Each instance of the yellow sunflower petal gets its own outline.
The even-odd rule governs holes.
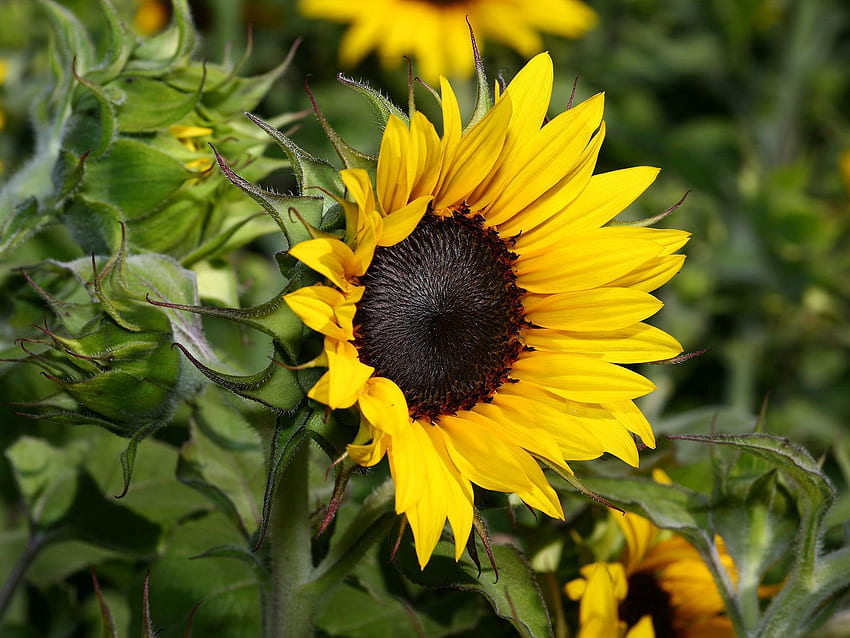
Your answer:
[[[432,434],[426,430],[434,426],[417,422],[395,435],[388,453],[393,480],[396,486],[396,512],[406,514],[414,535],[416,552],[421,568],[427,563],[440,536],[450,511],[454,519],[453,526],[456,536],[463,537],[462,530],[464,519],[462,512],[465,508],[469,508],[469,523],[471,527],[471,489],[466,492],[446,465],[448,460],[443,458],[432,440]]]
[[[352,286],[351,281],[358,273],[354,252],[345,244],[338,240],[323,238],[309,240],[295,244],[288,253],[315,271],[323,275],[343,291],[350,290]]]
[[[364,389],[359,398],[358,404],[362,414],[370,424],[391,436],[398,434],[401,429],[413,426],[409,416],[407,403],[404,395],[397,385],[388,379],[380,377],[373,377],[368,380]]]
[[[622,559],[627,575],[635,574],[650,548],[655,541],[659,531],[652,522],[641,516],[628,512],[621,514],[615,512],[611,514],[624,536],[626,543]]]
[[[409,144],[410,132],[405,124],[395,115],[390,115],[387,121],[380,147],[377,166],[377,196],[381,206],[381,210],[386,214],[404,207],[408,201],[412,177],[409,173],[408,168]]]
[[[582,191],[580,195],[547,219],[541,219],[537,226],[524,225],[522,234],[516,240],[516,249],[523,254],[530,255],[551,250],[553,246],[558,246],[570,242],[573,236],[599,228],[621,212],[639,196],[657,177],[659,169],[647,167],[636,167],[592,176]],[[524,220],[519,217],[513,224],[517,225]]]
[[[333,409],[338,409],[350,407],[357,401],[370,377],[374,372],[374,368],[361,363],[358,357],[356,348],[349,342],[326,338],[324,350],[328,360],[328,370],[310,390],[308,396],[327,405]]]
[[[469,201],[474,210],[480,208],[496,196],[504,184],[514,177],[521,166],[515,162],[517,149],[539,129],[547,113],[553,85],[553,73],[551,57],[546,53],[541,53],[530,60],[511,81],[505,93],[496,97],[499,101],[510,95],[512,110],[511,118],[507,128],[503,150],[491,173],[470,196]]]
[[[430,195],[421,197],[386,216],[383,221],[383,229],[377,243],[380,246],[391,246],[402,241],[409,236],[426,212],[431,199]]]
[[[367,444],[350,444],[346,446],[347,452],[351,459],[363,467],[370,467],[375,465],[382,460],[386,453],[389,443],[389,437],[379,430],[373,430],[374,437],[371,442]]]
[[[604,404],[603,408],[610,412],[615,419],[629,431],[639,436],[643,444],[651,448],[655,448],[656,442],[654,434],[650,425],[646,418],[638,407],[631,401],[620,401],[618,402],[611,402]],[[657,479],[653,473],[653,478],[658,482],[662,482]]]
[[[487,489],[509,492],[514,492],[530,505],[553,517],[563,518],[563,512],[557,495],[549,484],[538,464],[523,450],[494,435],[496,428],[491,420],[481,414],[470,412],[460,412],[457,417],[441,416],[439,426],[446,436],[446,446],[452,459],[459,470],[473,482]]]
[[[597,289],[546,295],[528,295],[523,302],[528,320],[537,325],[549,328],[577,332],[590,332],[606,330],[618,330],[632,325],[656,313],[663,306],[662,302],[647,293],[627,288],[597,288]]]
[[[627,364],[660,361],[677,356],[682,352],[682,347],[677,340],[662,330],[644,323],[639,323],[615,330],[601,330],[597,332],[577,332],[543,329],[529,329],[524,334],[524,343],[538,350],[554,352],[564,352],[590,355],[614,363]]]
[[[547,124],[524,146],[522,154],[514,160],[521,168],[489,204],[488,223],[496,226],[505,222],[557,184],[567,174],[572,173],[576,165],[582,163],[585,146],[590,157],[589,162],[594,163],[604,136],[604,127],[588,147],[588,142],[593,131],[600,127],[604,99],[603,94],[599,94],[574,108],[561,114]],[[509,235],[523,229],[508,228],[505,232]],[[554,213],[554,209],[545,214],[545,218]]]
[[[532,352],[523,354],[513,366],[513,376],[522,380],[526,379],[548,389],[557,394],[574,401],[590,403],[602,403],[627,399],[633,399],[651,392],[655,387],[651,381],[632,371],[604,361],[580,355],[561,353]]]
[[[422,113],[417,111],[412,115],[410,128],[411,142],[411,152],[407,162],[413,164],[408,169],[413,178],[410,195],[411,199],[433,194],[439,175],[441,167],[440,159],[441,151],[441,144],[440,139],[433,125]]]
[[[562,407],[553,406],[525,395],[523,391],[525,383],[507,384],[494,395],[492,405],[482,404],[474,408],[497,421],[510,424],[508,428],[518,427],[521,431],[516,435],[522,439],[522,446],[553,461],[566,459],[571,460],[587,460],[597,458],[605,452],[604,448],[592,432],[585,432],[580,429],[570,429]],[[504,415],[502,419],[497,419],[494,410],[500,410]],[[556,457],[551,446],[553,442],[559,453]],[[541,437],[540,430],[546,433]]]
[[[353,321],[356,310],[356,303],[360,301],[365,288],[358,286],[352,286],[348,292],[344,294],[335,289],[325,286],[316,285],[303,287],[285,295],[283,299],[294,313],[310,328],[324,335],[340,340],[353,340]]]
[[[465,549],[472,528],[474,495],[470,482],[460,472],[451,460],[445,444],[444,436],[440,428],[428,426],[424,430],[431,441],[446,470],[442,477],[444,481],[444,487],[449,495],[445,502],[447,511],[446,515],[452,528],[455,544],[455,559],[459,560]]]
[[[655,634],[652,616],[648,614],[640,618],[640,620],[633,626],[629,629],[624,638],[655,638]],[[715,638],[720,638],[715,634],[710,634]]]
[[[655,258],[647,261],[628,273],[611,281],[608,285],[619,287],[627,287],[648,292],[655,290],[666,283],[680,271],[686,259],[686,255],[674,254]]]
[[[507,96],[495,105],[480,122],[464,134],[453,153],[445,158],[442,169],[442,178],[433,202],[434,208],[438,210],[446,208],[463,200],[475,189],[489,172],[498,157],[503,145],[506,130],[511,113],[511,101]]]
[[[604,228],[575,237],[568,244],[546,253],[530,256],[522,255],[516,264],[519,286],[531,292],[552,293],[591,289],[608,284],[629,273],[659,254],[662,249],[657,243],[642,239],[634,239],[621,235],[620,229]]]

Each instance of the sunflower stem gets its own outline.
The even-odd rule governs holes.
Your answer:
[[[278,486],[269,524],[269,546],[271,562],[271,584],[264,601],[265,638],[280,638],[312,635],[312,622],[315,610],[316,597],[304,586],[310,579],[312,571],[311,552],[311,535],[308,506],[308,479],[309,445],[302,444],[281,477]]]

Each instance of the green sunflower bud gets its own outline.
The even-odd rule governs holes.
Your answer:
[[[166,298],[197,303],[197,292],[194,275],[165,255],[143,255],[125,256],[123,246],[112,258],[94,257],[65,262],[48,261],[22,272],[37,294],[53,310],[54,318],[34,327],[42,333],[40,338],[18,340],[27,356],[17,361],[38,366],[52,385],[40,400],[16,404],[23,416],[73,425],[97,425],[131,441],[124,455],[125,479],[129,482],[136,445],[146,436],[167,423],[179,402],[198,391],[201,378],[172,345],[177,340],[195,359],[210,360],[210,349],[203,337],[199,319],[153,305],[149,300]]]
[[[262,156],[269,139],[243,119],[240,113],[254,108],[289,64],[289,58],[262,76],[247,78],[238,74],[250,53],[250,43],[242,58],[215,64],[192,59],[197,39],[186,0],[173,0],[173,23],[161,33],[141,40],[131,32],[108,0],[100,0],[109,29],[106,59],[97,60],[91,36],[70,12],[52,0],[39,0],[38,6],[49,18],[53,37],[52,66],[56,75],[49,98],[37,110],[33,120],[39,152],[0,192],[0,255],[54,222],[62,222],[85,252],[114,253],[120,242],[120,223],[125,224],[131,250],[165,253],[180,258],[192,254],[186,265],[218,254],[276,229],[272,220],[256,217],[250,204],[235,197],[220,174],[212,169],[214,161],[208,144],[214,140],[220,149],[245,167],[252,180],[260,179],[287,162]],[[285,126],[300,116],[296,114],[274,118],[276,126]]]

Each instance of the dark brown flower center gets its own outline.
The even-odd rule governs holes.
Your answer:
[[[427,214],[407,239],[393,246],[378,248],[367,272],[359,281],[366,289],[355,316],[356,344],[362,361],[376,368],[376,375],[388,378],[397,384],[405,394],[412,417],[434,418],[473,407],[476,403],[487,400],[498,387],[508,379],[510,369],[523,349],[518,333],[524,324],[521,294],[512,265],[516,258],[496,231],[484,227],[480,218],[472,218],[461,212],[447,218]]]
[[[676,638],[673,621],[673,612],[670,602],[670,596],[659,585],[654,575],[647,573],[636,573],[628,578],[628,593],[619,610],[620,617],[631,627],[647,614],[651,615],[656,638]]]

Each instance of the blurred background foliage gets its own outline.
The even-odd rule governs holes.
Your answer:
[[[758,427],[801,443],[820,459],[842,495],[829,516],[834,542],[843,542],[842,526],[850,514],[850,434],[850,7],[841,0],[593,0],[600,23],[578,41],[543,36],[556,68],[552,113],[564,108],[577,78],[577,100],[605,90],[608,132],[598,171],[650,163],[663,169],[657,182],[623,217],[636,220],[658,214],[689,193],[681,208],[661,223],[693,232],[684,271],[660,292],[667,306],[656,320],[690,351],[709,348],[709,352],[677,366],[646,366],[645,372],[660,388],[642,404],[658,433],[746,432]],[[172,563],[225,541],[208,539],[217,526],[196,514],[197,498],[184,484],[169,487],[179,446],[225,435],[215,432],[209,411],[235,409],[209,387],[205,418],[193,402],[176,407],[171,424],[139,449],[138,487],[121,504],[127,530],[149,524],[151,539],[130,533],[118,546],[89,523],[68,542],[40,555],[13,604],[6,636],[95,636],[99,615],[86,568],[96,563],[119,626],[139,627],[140,578],[167,538],[165,559],[157,562],[152,605],[174,626],[205,593]],[[380,139],[369,106],[335,79],[338,69],[383,89],[396,104],[407,104],[407,72],[383,70],[373,54],[355,69],[339,69],[337,45],[345,26],[302,18],[291,0],[198,0],[190,3],[201,38],[196,59],[220,60],[227,49],[239,57],[252,33],[253,49],[240,74],[253,76],[277,68],[297,38],[303,38],[290,67],[252,111],[264,119],[309,108],[305,81],[337,131],[356,148],[375,153]],[[82,466],[77,495],[121,492],[120,440],[83,428],[69,428],[17,416],[18,408],[3,407],[0,422],[0,576],[10,572],[15,556],[26,549],[27,517],[9,460],[60,454],[51,473]],[[0,186],[37,151],[30,121],[49,75],[51,36],[41,9],[31,0],[2,0],[0,12]],[[0,350],[5,358],[21,356],[14,339],[35,336],[48,308],[15,269],[49,258],[68,262],[86,255],[64,229],[54,226],[7,254],[0,276]],[[282,246],[274,232],[218,258],[236,300],[244,307],[265,301],[280,288],[272,254]],[[268,342],[260,336],[205,319],[204,330],[220,359],[248,373],[267,365]],[[678,482],[699,486],[710,471],[705,447],[674,446],[662,438],[658,450],[643,453],[645,467],[664,464]],[[492,624],[470,601],[462,615],[440,608],[440,599],[418,590],[407,593],[446,622],[426,628],[429,635],[456,635]],[[45,395],[45,379],[29,366],[0,363],[0,400],[17,403]],[[172,13],[168,1],[115,0],[116,8],[141,32],[161,29]],[[522,516],[513,533],[532,555],[564,531],[563,525]],[[333,159],[332,150],[315,118],[307,114],[292,137],[315,156]],[[102,45],[107,30],[100,4],[92,0],[63,0]],[[239,592],[229,591],[206,626],[247,627]],[[524,63],[512,50],[484,41],[486,68],[509,78]],[[281,192],[293,191],[296,185],[277,150],[266,150],[271,160],[262,184]],[[568,496],[575,528],[590,534],[603,513],[578,522],[588,504]],[[259,406],[238,402],[239,419],[270,424],[273,416]],[[60,496],[39,494],[48,515],[61,519],[68,506]],[[579,474],[621,472],[612,462],[575,464]],[[383,595],[364,575],[346,585],[358,594]],[[232,445],[257,462],[259,443],[249,437]],[[331,619],[327,635],[367,635],[374,629],[337,627]],[[424,111],[435,112],[426,91],[419,87],[416,96]],[[356,503],[375,479],[365,477],[352,496]],[[233,560],[217,556],[203,572],[214,580],[214,564]],[[160,499],[170,499],[173,513],[151,506]],[[473,85],[460,100],[471,110]],[[352,595],[336,597],[336,604],[352,604]],[[101,507],[116,507],[107,495]]]

